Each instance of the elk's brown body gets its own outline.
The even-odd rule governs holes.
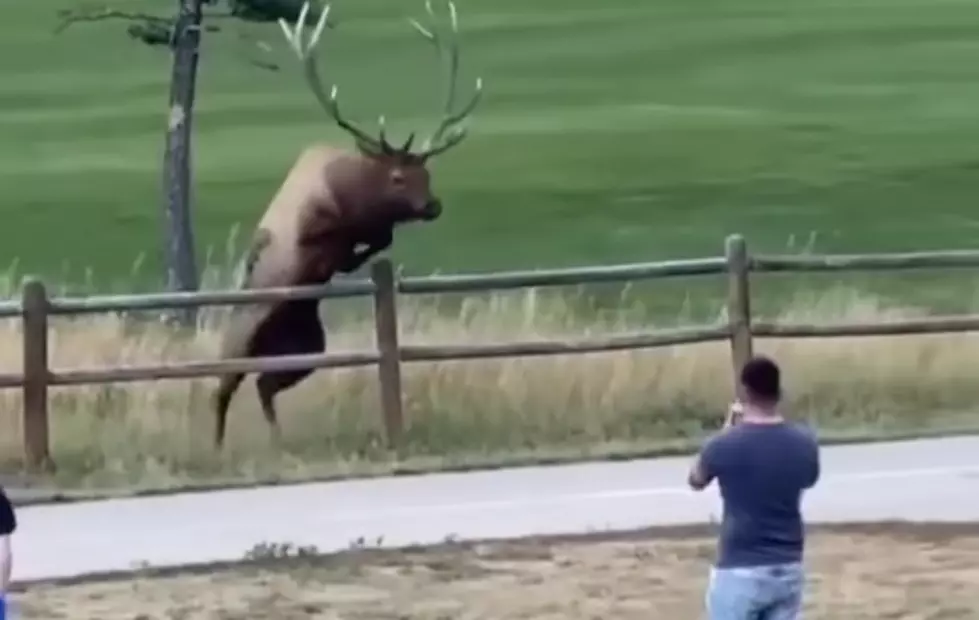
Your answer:
[[[322,92],[310,52],[322,33],[330,8],[325,7],[309,45],[300,47],[299,29],[305,22],[306,4],[293,32],[282,22],[286,36],[305,67],[307,80],[329,116],[356,139],[356,150],[344,150],[323,143],[308,147],[301,153],[260,219],[247,256],[242,288],[288,287],[328,282],[336,272],[352,272],[392,243],[394,227],[405,222],[435,220],[441,213],[441,202],[432,194],[426,160],[461,142],[466,130],[455,126],[473,110],[482,88],[479,80],[472,100],[459,112],[451,112],[454,95],[454,64],[451,72],[445,112],[441,124],[420,153],[411,153],[413,135],[400,147],[390,146],[383,133],[375,139],[340,117],[335,85],[329,99]],[[247,306],[236,311],[225,333],[220,354],[222,358],[308,354],[326,351],[326,335],[318,314],[318,300],[302,300]],[[279,436],[274,396],[312,374],[312,369],[259,373],[256,383],[260,403],[275,438]],[[230,373],[222,377],[213,398],[216,418],[215,443],[219,448],[223,442],[229,404],[245,373]],[[416,29],[443,52],[442,39],[412,20]],[[450,2],[453,32],[457,29],[454,7]],[[443,135],[450,127],[453,131],[444,140]]]

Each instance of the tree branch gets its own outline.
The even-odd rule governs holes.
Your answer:
[[[271,46],[264,40],[248,32],[242,28],[236,33],[239,44],[251,45],[251,52],[259,51],[259,55],[249,54],[247,50],[243,49],[239,50],[237,54],[240,59],[257,68],[269,71],[276,72],[280,70],[280,66],[272,60],[259,57],[261,55],[269,55],[272,51]]]
[[[58,11],[57,15],[60,21],[53,32],[59,33],[76,23],[83,22],[93,22],[117,19],[140,22],[162,26],[170,26],[174,23],[172,18],[166,18],[144,13],[132,12],[106,8],[91,9],[65,9]]]
[[[59,20],[54,32],[59,34],[76,23],[118,20],[130,22],[126,31],[131,38],[150,46],[172,46],[175,39],[176,17],[165,17],[144,13],[121,10],[102,6],[60,10],[56,13]],[[215,33],[223,31],[223,27],[207,22],[233,20],[242,28],[250,24],[274,23],[281,18],[293,22],[297,20],[303,0],[227,0],[228,9],[217,9],[220,0],[203,0],[205,5],[213,8],[203,12],[204,30]],[[238,41],[253,45],[252,50],[267,54],[271,51],[270,45],[258,37],[239,28]],[[245,62],[258,68],[270,71],[278,71],[279,67],[274,61],[240,52]],[[307,21],[318,19],[322,6],[315,6],[307,17]],[[336,24],[332,17],[327,22],[327,28],[335,28]]]
[[[264,23],[275,24],[280,19],[284,19],[290,23],[296,23],[302,10],[305,0],[228,0],[231,14],[235,17],[244,22]],[[322,0],[318,0],[312,3],[307,14],[306,25],[315,26],[324,8]],[[335,28],[335,20],[331,14],[326,27]]]

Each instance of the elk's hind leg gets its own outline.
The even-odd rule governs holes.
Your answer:
[[[226,375],[221,376],[219,385],[213,396],[213,406],[215,413],[215,426],[214,445],[218,450],[222,447],[223,442],[226,431],[228,409],[229,409],[231,399],[245,377],[245,373],[231,373]]]
[[[277,419],[277,412],[275,404],[275,399],[278,393],[295,385],[304,379],[312,373],[312,369],[306,370],[266,373],[260,374],[256,380],[256,386],[261,407],[265,418],[269,426],[273,443],[277,445],[281,443],[281,429]],[[294,351],[289,354],[307,353],[305,351]]]
[[[318,304],[315,300],[290,302],[286,304],[264,325],[255,356],[273,356],[321,353],[325,350],[326,341],[324,329],[318,315]],[[275,399],[279,393],[294,386],[313,373],[314,369],[262,372],[256,379],[256,386],[261,407],[269,425],[273,441],[278,444],[281,439],[281,431],[278,423]]]

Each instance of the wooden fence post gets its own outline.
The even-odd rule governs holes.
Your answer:
[[[749,280],[750,267],[748,253],[745,239],[740,235],[731,235],[726,238],[725,249],[728,273],[728,291],[727,310],[731,336],[730,337],[733,369],[736,386],[741,368],[753,354],[753,347],[751,325],[751,310]]]
[[[53,465],[50,456],[48,402],[49,369],[48,362],[48,322],[49,302],[44,284],[39,280],[31,278],[25,282],[22,291],[23,369],[23,439],[26,464],[32,470],[53,470]]]
[[[371,270],[371,277],[376,289],[373,297],[376,334],[376,343],[379,355],[378,371],[383,414],[388,443],[390,447],[399,447],[404,425],[401,377],[401,367],[396,292],[394,272],[391,260],[381,259],[372,263]]]

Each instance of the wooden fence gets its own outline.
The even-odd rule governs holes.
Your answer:
[[[23,324],[23,374],[0,374],[0,388],[21,388],[23,395],[23,445],[25,462],[31,469],[50,469],[48,393],[50,387],[130,381],[198,378],[232,372],[282,371],[309,368],[332,368],[377,365],[384,425],[389,443],[397,447],[404,427],[400,368],[404,362],[435,361],[583,353],[647,348],[725,340],[730,341],[734,371],[752,354],[753,337],[822,337],[979,331],[979,315],[922,318],[874,324],[841,324],[803,325],[752,321],[749,273],[851,271],[979,267],[979,251],[952,251],[864,255],[749,256],[744,238],[736,234],[727,238],[723,257],[582,268],[396,279],[390,260],[382,259],[372,264],[371,279],[305,287],[75,298],[49,297],[43,282],[32,278],[25,282],[21,300],[0,304],[0,318],[21,317]],[[158,310],[221,305],[238,305],[287,300],[373,296],[377,350],[338,355],[318,354],[215,361],[192,361],[112,368],[51,369],[47,341],[49,317],[93,313]],[[487,345],[408,346],[399,343],[397,303],[398,295],[479,291],[726,274],[728,279],[727,321],[720,324],[621,334],[567,341],[510,342]]]

